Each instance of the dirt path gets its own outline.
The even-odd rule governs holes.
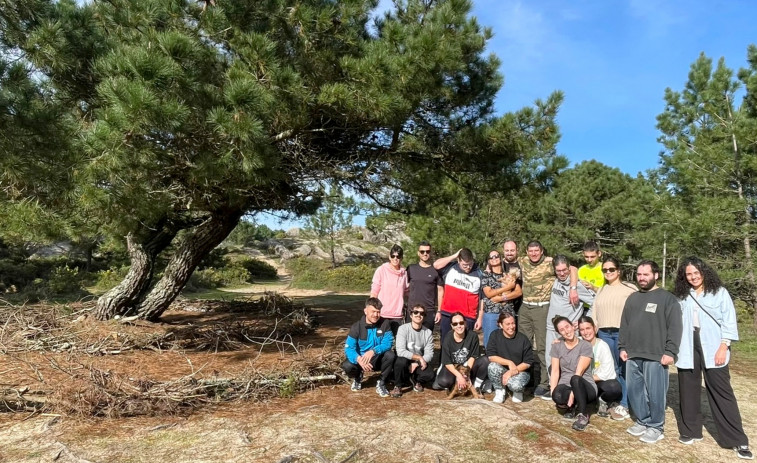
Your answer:
[[[65,416],[34,416],[0,413],[0,462],[285,462],[489,462],[512,461],[545,462],[591,461],[602,462],[724,462],[737,460],[733,451],[716,446],[710,419],[703,441],[689,447],[678,443],[674,410],[677,406],[677,376],[672,373],[668,398],[666,438],[655,445],[643,444],[625,432],[631,421],[617,422],[593,416],[586,433],[573,432],[570,421],[562,420],[549,402],[527,397],[525,403],[497,405],[488,400],[458,399],[447,402],[441,392],[406,393],[401,399],[379,398],[373,390],[374,379],[368,379],[362,391],[353,394],[345,383],[322,386],[288,399],[277,399],[264,403],[235,403],[204,409],[185,417],[161,417],[118,419],[88,419]],[[287,292],[314,306],[322,324],[315,334],[295,340],[301,352],[273,352],[262,355],[258,352],[239,351],[191,357],[196,366],[202,361],[213,362],[206,369],[218,369],[222,373],[254,362],[298,362],[307,352],[340,351],[348,325],[360,315],[363,295],[343,295],[326,292]],[[754,391],[755,365],[740,363],[736,346],[731,377],[741,409],[744,426],[752,442],[757,442],[757,401],[750,400]],[[112,369],[141,369],[146,359],[136,354],[101,359]],[[182,358],[174,353],[156,354],[153,362],[165,372],[188,370]],[[0,383],[4,371],[0,364]],[[709,416],[707,405],[702,409]]]

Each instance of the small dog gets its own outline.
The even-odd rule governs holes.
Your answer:
[[[465,377],[467,383],[467,387],[463,389],[459,389],[456,383],[452,386],[452,390],[447,397],[448,400],[452,399],[458,395],[464,396],[470,391],[474,398],[482,398],[481,394],[474,388],[472,383],[469,378],[470,368],[464,364],[456,365],[456,369]]]

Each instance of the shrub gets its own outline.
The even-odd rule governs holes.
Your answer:
[[[195,271],[191,280],[191,285],[197,288],[204,288],[211,289],[228,286],[242,285],[250,282],[251,278],[250,272],[240,265],[232,265],[218,269],[212,267],[201,270]]]
[[[82,278],[79,269],[75,267],[72,268],[67,264],[63,266],[55,267],[51,273],[47,285],[51,294],[55,295],[62,294],[69,294],[79,292],[81,289],[81,282]]]
[[[248,271],[253,279],[277,279],[277,272],[276,268],[263,261],[248,257],[244,257],[234,262],[242,266],[242,267]]]
[[[105,270],[98,271],[95,275],[94,288],[99,291],[106,291],[114,287],[121,282],[128,272],[129,268],[125,266],[123,267],[112,267]]]
[[[375,267],[362,263],[355,265],[345,265],[332,270],[327,262],[303,258],[289,260],[286,265],[293,277],[292,286],[303,289],[323,289],[339,291],[369,292]]]

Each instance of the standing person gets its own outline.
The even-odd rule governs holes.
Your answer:
[[[396,359],[394,365],[394,371],[395,385],[390,394],[394,399],[402,396],[401,388],[409,382],[413,383],[413,390],[417,392],[423,392],[423,383],[428,383],[434,380],[435,372],[429,365],[434,355],[434,343],[432,331],[422,324],[426,315],[426,309],[419,304],[412,307],[411,312],[411,322],[399,327],[396,339]]]
[[[708,401],[719,436],[718,442],[721,446],[734,449],[741,459],[754,459],[749,447],[748,439],[744,432],[738,405],[730,382],[729,363],[731,342],[739,339],[735,309],[731,298],[716,272],[707,264],[697,257],[688,257],[679,265],[673,293],[680,299],[683,313],[683,333],[677,362],[679,386],[680,419],[678,423],[679,442],[689,445],[702,439],[703,418],[700,409],[700,389],[703,375]]]
[[[598,328],[597,336],[607,344],[612,352],[616,368],[616,377],[621,386],[622,395],[619,403],[610,410],[610,415],[613,420],[621,421],[630,417],[628,410],[628,402],[626,382],[626,364],[620,357],[620,352],[618,346],[619,329],[624,306],[629,296],[638,290],[635,285],[623,281],[618,260],[611,256],[606,256],[602,264],[602,269],[606,282],[597,292],[592,309],[592,314]]]
[[[614,359],[609,347],[604,341],[596,337],[597,328],[593,319],[588,316],[582,316],[579,321],[579,333],[583,339],[591,344],[593,353],[592,376],[597,388],[598,399],[599,405],[597,414],[601,417],[606,417],[610,416],[609,411],[610,405],[620,399],[622,395],[622,389],[617,377]]]
[[[593,379],[590,368],[593,354],[592,348],[589,343],[578,336],[572,322],[565,317],[556,316],[553,323],[555,330],[559,332],[562,337],[560,341],[551,345],[551,362],[550,391],[553,399],[559,408],[566,410],[563,416],[567,419],[575,419],[572,428],[578,431],[584,431],[589,423],[588,404],[597,398],[597,387]]]
[[[372,281],[370,297],[380,299],[383,305],[381,316],[390,322],[392,334],[396,336],[397,330],[403,319],[404,297],[408,284],[407,274],[405,269],[401,265],[403,257],[403,250],[401,246],[394,244],[390,250],[389,255],[389,262],[384,263],[376,269]]]
[[[489,252],[487,271],[483,272],[482,282],[484,297],[483,301],[484,303],[482,323],[482,327],[484,339],[484,346],[488,346],[489,337],[491,332],[497,330],[499,316],[503,311],[508,310],[514,313],[514,305],[513,300],[519,297],[522,293],[520,286],[515,277],[505,272],[499,252],[496,249]]]
[[[518,262],[517,247],[517,243],[511,239],[506,239],[503,244],[503,248],[502,261],[504,273],[510,273],[517,269],[517,273],[519,276],[516,281],[517,285],[522,289],[523,285],[521,268]],[[522,290],[520,295],[518,296],[512,295],[512,300],[513,302],[517,326],[519,312],[522,302]]]
[[[467,248],[462,248],[453,255],[439,259],[434,262],[434,267],[442,273],[445,285],[441,306],[437,316],[440,321],[440,331],[442,343],[450,330],[451,316],[458,311],[464,316],[468,332],[481,329],[483,310],[482,312],[481,282],[482,274],[474,260],[474,256],[471,250]]]
[[[346,361],[341,365],[348,377],[353,378],[351,389],[354,393],[362,389],[362,380],[365,372],[375,371],[379,367],[381,374],[376,386],[376,393],[382,397],[388,397],[389,393],[386,387],[386,381],[390,378],[395,357],[392,347],[394,337],[391,331],[389,321],[381,318],[382,302],[376,298],[368,298],[365,304],[364,316],[350,328],[345,344]]]
[[[534,362],[534,367],[539,366],[538,371],[534,368],[534,383],[538,385],[534,391],[534,396],[547,400],[551,400],[551,396],[548,386],[548,367],[545,362],[546,354],[546,330],[547,318],[554,279],[554,273],[551,263],[553,258],[545,256],[544,249],[539,241],[531,241],[527,247],[527,256],[518,259],[522,274],[522,283],[523,301],[520,312],[518,330],[536,345],[536,353],[538,362]],[[569,291],[569,299],[572,304],[578,303],[577,282],[577,270],[571,266],[571,273]]]
[[[517,333],[514,313],[510,310],[503,310],[498,317],[498,324],[500,329],[491,333],[486,349],[489,362],[487,369],[489,378],[493,385],[495,393],[493,403],[503,403],[506,396],[506,388],[512,391],[512,402],[517,403],[523,402],[523,391],[530,378],[527,371],[534,360],[531,342],[521,333]]]
[[[569,299],[568,290],[570,283],[570,270],[567,256],[561,255],[556,255],[552,261],[555,274],[547,317],[545,346],[551,346],[555,340],[559,338],[559,333],[555,329],[552,320],[558,316],[567,318],[572,323],[575,330],[578,330],[579,319],[585,314],[591,314],[584,309],[584,305],[591,305],[594,299],[594,292],[585,287],[582,281],[578,283],[577,288],[580,301],[576,304],[571,304]],[[545,359],[546,365],[551,365],[551,358],[548,350]]]
[[[580,282],[584,283],[584,286],[596,293],[600,287],[604,286],[605,280],[602,271],[601,260],[602,254],[598,244],[594,241],[587,241],[583,246],[583,254],[586,264],[582,266],[578,269],[578,277]]]
[[[640,291],[630,295],[625,304],[622,315],[619,334],[619,346],[621,359],[626,361],[626,374],[628,397],[631,408],[636,418],[636,423],[626,430],[632,435],[639,436],[641,441],[647,443],[654,443],[664,438],[665,409],[669,378],[669,366],[674,363],[678,353],[682,332],[682,314],[679,302],[673,294],[657,286],[656,282],[659,276],[659,268],[655,261],[645,260],[637,264],[636,277]]]
[[[436,320],[436,316],[440,302],[442,301],[444,292],[444,283],[438,271],[434,268],[431,258],[432,248],[428,241],[420,241],[418,248],[418,254],[419,262],[416,264],[412,264],[407,267],[407,275],[409,287],[409,291],[407,301],[409,307],[414,307],[420,304],[425,310],[425,317],[422,324],[428,329],[433,331]],[[411,316],[409,321],[413,321]]]
[[[474,382],[475,387],[480,387],[487,375],[485,357],[481,357],[481,352],[478,334],[474,331],[468,329],[466,320],[462,313],[456,312],[450,316],[451,334],[443,338],[441,348],[441,365],[434,388],[445,389],[455,386],[462,390],[468,387],[467,380],[457,369],[458,365],[466,365],[470,370],[470,380]]]

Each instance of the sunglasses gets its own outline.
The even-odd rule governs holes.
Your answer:
[[[455,327],[456,326],[464,326],[465,324],[465,322],[451,322],[451,326]]]
[[[411,313],[414,315],[425,315],[425,311],[412,311]]]
[[[402,255],[396,254],[392,254],[391,256],[390,254],[390,258],[394,259],[396,258],[398,259],[402,259]]]
[[[488,256],[490,260],[493,259],[497,259],[501,257],[498,255],[491,255],[489,256]]]
[[[617,268],[613,267],[609,268],[603,268],[602,271],[604,273],[612,273],[617,271]]]
[[[430,250],[419,250],[418,252],[421,254],[430,254]]]

